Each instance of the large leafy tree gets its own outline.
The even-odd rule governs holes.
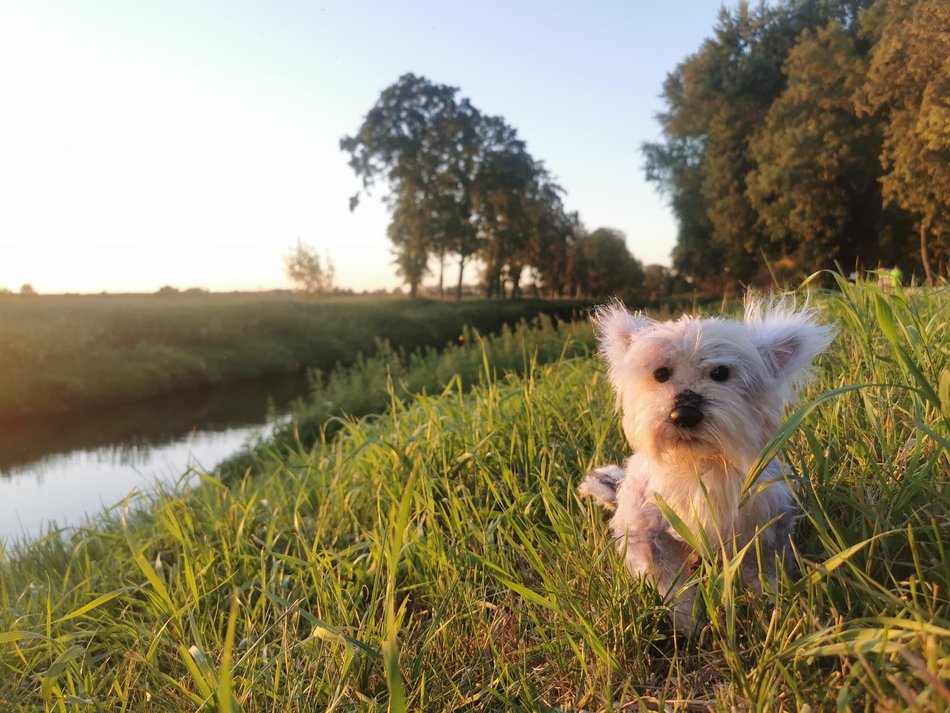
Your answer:
[[[678,223],[678,238],[672,254],[673,265],[677,271],[689,277],[699,288],[717,289],[722,286],[726,257],[713,241],[713,229],[706,212],[706,203],[701,192],[702,178],[702,143],[700,139],[669,134],[665,143],[644,144],[643,149],[646,160],[646,172],[648,180],[655,182],[669,202]],[[673,96],[681,82],[680,72],[667,77],[665,93],[667,97]]]
[[[849,30],[833,19],[826,27],[804,31],[784,63],[789,85],[772,104],[764,122],[749,146],[755,167],[748,177],[748,196],[774,246],[795,260],[798,270],[808,273],[834,266],[836,261],[848,268],[858,263],[873,267],[879,263],[896,264],[903,256],[890,241],[877,239],[885,232],[907,232],[902,212],[882,209],[879,179],[882,172],[878,158],[881,147],[879,122],[859,115],[855,105],[855,93],[864,82],[866,71],[864,44],[856,39],[853,24]]]
[[[564,239],[564,220],[559,188],[553,184],[543,164],[532,157],[515,130],[499,117],[482,115],[452,87],[437,84],[408,73],[384,91],[356,134],[341,141],[341,148],[350,154],[350,164],[367,189],[381,182],[389,189],[386,199],[392,215],[389,236],[393,244],[397,266],[414,295],[428,268],[429,256],[435,256],[439,262],[440,289],[446,257],[456,256],[459,278],[456,294],[460,298],[464,269],[476,255],[483,261],[486,290],[490,296],[503,295],[509,282],[512,296],[519,296],[522,272],[529,264],[551,284],[559,282],[552,272],[565,262],[549,256],[542,246]],[[559,246],[552,253],[563,254]]]
[[[533,158],[514,130],[498,117],[489,117],[484,123],[484,148],[473,190],[476,219],[482,246],[481,256],[484,264],[484,283],[488,296],[502,296],[510,283],[512,297],[520,296],[522,274],[528,266],[534,271],[536,289],[539,279],[551,284],[563,283],[563,277],[553,274],[566,266],[564,243],[570,233],[569,218],[565,215],[561,198],[562,191],[552,180],[542,162]]]
[[[544,182],[539,185],[537,194],[531,204],[532,224],[526,247],[526,260],[530,267],[535,295],[559,296],[567,290],[570,249],[576,238],[579,222],[577,213],[568,213],[564,208],[561,197],[562,189],[553,183]]]
[[[503,296],[505,281],[511,278],[514,284],[513,297],[517,292],[517,285],[524,262],[530,219],[529,202],[533,185],[539,166],[527,151],[524,142],[517,137],[517,132],[499,117],[489,117],[482,126],[482,151],[473,191],[475,212],[478,230],[483,242],[481,255],[484,265],[483,278],[488,297]]]
[[[618,230],[602,227],[580,237],[574,247],[574,277],[579,293],[592,297],[602,298],[617,295],[631,295],[641,291],[644,275],[642,264],[628,251],[624,234]]]
[[[386,199],[393,217],[389,232],[400,272],[410,285],[413,295],[425,271],[429,255],[438,255],[442,267],[448,254],[457,256],[461,274],[466,262],[478,248],[476,231],[472,223],[472,201],[471,190],[479,149],[479,113],[467,100],[457,98],[458,88],[433,83],[423,77],[407,74],[385,89],[356,134],[342,139],[341,148],[350,154],[350,165],[362,180],[365,190],[381,182],[390,190]],[[356,195],[351,203],[354,207],[359,199]]]
[[[642,293],[644,297],[653,300],[669,297],[680,292],[685,292],[689,290],[689,285],[681,277],[668,267],[657,264],[651,264],[643,267],[643,274]]]
[[[934,264],[943,272],[950,261],[950,38],[950,3],[945,0],[779,0],[774,4],[723,10],[712,37],[668,75],[663,94],[667,109],[659,116],[664,140],[643,146],[647,176],[668,199],[679,222],[679,237],[673,255],[674,267],[699,287],[725,289],[735,283],[768,276],[758,267],[763,257],[786,276],[840,264],[895,265],[915,271],[922,264],[930,280]],[[914,219],[919,226],[919,262],[912,248]]]
[[[882,161],[885,171],[882,180],[885,199],[893,201],[917,217],[919,228],[921,260],[928,279],[932,279],[931,260],[937,261],[943,268],[950,259],[950,99],[950,4],[945,0],[880,0],[866,16],[865,25],[874,41],[862,105],[865,112],[881,114],[884,124]]]
[[[668,195],[680,223],[680,249],[674,251],[674,266],[705,285],[751,279],[769,242],[747,193],[746,178],[756,165],[747,147],[772,103],[785,87],[782,63],[799,33],[815,13],[814,3],[800,3],[790,7],[761,5],[754,9],[742,2],[735,11],[723,9],[712,38],[705,41],[697,53],[686,59],[668,76],[663,93],[669,110],[659,115],[665,142],[644,145],[648,179],[658,182],[662,191]]]
[[[431,247],[431,240],[428,232],[429,222],[425,210],[419,206],[420,194],[408,187],[391,195],[389,200],[392,214],[387,233],[393,247],[397,275],[403,278],[404,282],[409,285],[410,297],[416,298],[422,281],[429,271],[428,266]]]

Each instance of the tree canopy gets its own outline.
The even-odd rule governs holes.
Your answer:
[[[882,164],[885,170],[882,180],[885,197],[913,215],[919,227],[922,265],[930,278],[932,257],[943,267],[950,259],[950,4],[943,0],[881,0],[866,16],[867,33],[876,40],[873,45],[860,106],[871,117],[881,116],[883,128]],[[928,234],[934,241],[928,256]]]
[[[785,0],[773,4],[723,9],[712,37],[668,75],[663,92],[666,110],[659,115],[664,140],[643,145],[647,176],[668,199],[680,225],[673,266],[701,286],[722,289],[768,277],[767,261],[802,275],[840,263],[844,268],[900,265],[904,271],[922,273],[929,263],[915,248],[914,221],[930,239],[930,257],[946,269],[947,205],[950,198],[950,90],[950,5],[942,0]]]
[[[382,185],[391,217],[388,231],[398,271],[415,297],[434,257],[439,266],[439,290],[444,291],[443,271],[447,260],[454,260],[458,267],[457,298],[461,296],[464,269],[477,257],[482,267],[482,285],[488,297],[521,296],[526,273],[535,294],[593,294],[598,278],[578,274],[578,265],[592,265],[589,259],[581,259],[579,251],[588,250],[587,236],[577,215],[564,209],[562,189],[556,184],[542,161],[532,156],[515,129],[501,117],[482,114],[454,88],[409,73],[384,90],[356,133],[341,140],[341,148],[350,155],[349,163],[367,190]],[[617,263],[626,266],[638,264],[619,237],[624,257]],[[616,284],[616,291],[637,291],[639,284]],[[630,270],[624,273],[629,280],[642,280],[642,271]],[[359,203],[359,194],[351,199],[352,208]]]
[[[300,292],[307,295],[316,295],[329,293],[334,289],[335,268],[328,256],[325,263],[314,248],[298,240],[295,247],[285,258],[285,265],[287,276]]]

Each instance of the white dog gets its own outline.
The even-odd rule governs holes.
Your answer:
[[[679,587],[704,553],[697,553],[676,531],[661,509],[664,502],[696,537],[694,541],[733,553],[758,536],[759,560],[749,556],[743,566],[745,578],[756,587],[759,571],[771,579],[787,553],[796,520],[796,506],[778,460],[767,465],[740,508],[741,489],[757,456],[779,427],[784,407],[805,380],[811,360],[829,345],[834,331],[818,322],[814,313],[779,300],[766,305],[749,300],[743,322],[714,318],[702,319],[686,316],[674,322],[657,322],[641,314],[631,314],[619,303],[601,309],[594,318],[622,419],[623,430],[634,453],[624,464],[601,467],[589,472],[578,490],[614,512],[609,527],[632,575],[650,578],[664,596]],[[674,624],[677,629],[693,630],[693,589],[687,586],[674,596]]]

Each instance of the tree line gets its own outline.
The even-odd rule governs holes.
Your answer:
[[[340,147],[350,155],[349,163],[367,190],[380,184],[388,190],[385,200],[392,218],[388,229],[398,271],[415,297],[431,263],[438,263],[439,294],[445,294],[444,274],[447,263],[457,265],[456,299],[461,297],[465,270],[477,259],[482,269],[481,283],[487,297],[521,296],[527,277],[533,294],[548,296],[601,296],[640,287],[644,276],[643,266],[628,252],[622,232],[605,228],[587,232],[577,214],[564,207],[562,188],[556,184],[543,162],[533,157],[515,130],[503,118],[482,113],[454,87],[434,83],[425,78],[408,73],[382,92],[355,135],[342,138]],[[359,193],[349,202],[352,210],[359,204]]]
[[[659,116],[664,140],[643,145],[647,174],[667,197],[679,223],[678,241],[673,253],[674,268],[698,285],[718,290],[776,275],[792,277],[839,265],[846,269],[892,267],[930,279],[934,273],[947,274],[950,246],[950,3],[946,0],[786,0],[773,4],[723,9],[712,37],[668,75],[662,92],[666,108]]]

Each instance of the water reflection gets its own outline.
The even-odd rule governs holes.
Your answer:
[[[275,414],[284,413],[292,400],[305,394],[306,380],[302,374],[289,374],[262,380],[246,381],[219,387],[182,391],[175,394],[91,411],[20,420],[0,426],[0,478],[21,475],[24,469],[52,455],[96,448],[109,463],[125,458],[131,464],[151,448],[179,441],[194,431],[224,431],[232,428],[264,424],[271,410]]]
[[[277,417],[287,411],[291,402],[305,392],[306,384],[301,374],[193,391],[129,405],[68,416],[19,422],[0,427],[0,538],[36,537],[54,523],[60,526],[76,525],[86,514],[93,514],[122,500],[131,490],[152,488],[156,482],[175,482],[190,469],[206,472],[262,432],[267,433]]]

